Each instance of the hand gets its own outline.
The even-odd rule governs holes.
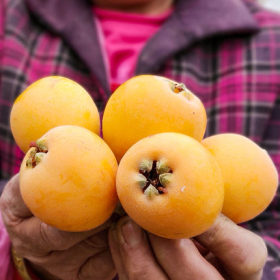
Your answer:
[[[145,279],[146,280],[154,279],[161,280],[169,279],[174,280],[207,280],[231,279],[246,280],[257,280],[261,279],[263,269],[267,256],[267,251],[264,241],[258,236],[253,233],[238,226],[226,217],[221,215],[209,230],[193,240],[189,239],[171,240],[162,238],[151,234],[147,234],[138,226],[127,217],[121,219],[116,226],[111,229],[109,233],[109,242],[113,258],[120,280],[126,279],[131,280]]]
[[[112,279],[116,273],[107,242],[109,222],[95,229],[86,232],[74,233],[61,231],[42,222],[38,218],[34,217],[25,205],[22,199],[19,188],[19,179],[18,175],[10,180],[6,186],[0,200],[0,207],[3,217],[4,222],[8,232],[14,248],[18,255],[25,258],[42,279],[87,280],[85,279],[99,280]]]

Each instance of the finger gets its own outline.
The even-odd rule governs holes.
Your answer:
[[[222,214],[218,218],[213,226],[207,231],[196,238],[202,245],[210,250],[222,263],[228,274],[234,279],[260,279],[265,262],[267,258],[267,250],[264,241],[257,235],[243,228],[238,226]]]
[[[109,242],[113,259],[120,279],[127,279],[132,280],[145,279],[147,280],[152,279],[163,280],[168,279],[156,261],[151,250],[146,236],[144,231],[129,218],[125,217],[120,220],[115,228],[112,228],[109,235]]]
[[[201,280],[212,279],[219,280],[223,279],[219,272],[209,263],[205,260],[193,242],[189,239],[178,239],[176,240],[166,239],[150,234],[149,233],[149,238],[154,252],[157,259],[160,264],[172,280],[192,280],[197,279]]]
[[[197,240],[193,239],[191,239],[194,244],[198,250],[201,255],[204,256],[208,255],[209,251],[209,250],[200,244]]]
[[[116,274],[115,266],[114,265],[111,254],[109,250],[106,250],[102,252],[89,258],[79,271],[79,278],[77,279],[90,279],[94,278],[96,280],[111,280]]]
[[[113,279],[116,272],[109,249],[107,241],[107,235],[108,231],[104,231],[99,233],[92,237],[77,244],[65,251],[56,251],[44,257],[31,256],[28,260],[32,264],[32,268],[43,274],[47,273],[51,275],[55,275],[58,279],[69,279],[70,275],[72,275],[72,279],[94,279],[99,280]],[[43,271],[46,266],[48,271]],[[57,265],[59,262],[60,266]]]
[[[120,248],[119,244],[117,231],[116,226],[116,224],[115,224],[111,226],[108,237],[110,250],[114,264],[116,268],[118,276],[119,279],[122,280],[127,279],[126,272],[123,261],[122,260],[120,256]]]
[[[19,185],[19,174],[17,174],[10,179],[5,187],[1,197],[1,204],[0,202],[1,211],[6,215],[8,215],[10,220],[16,223],[17,223],[19,219],[21,219],[33,216],[31,212],[27,207],[24,202],[21,195]]]
[[[42,222],[42,221],[35,217],[31,213],[24,203],[19,188],[19,176],[15,175],[8,183],[1,197],[1,209],[3,220],[10,235],[14,246],[18,254],[29,251],[34,253],[34,248],[38,254],[44,254],[54,250],[65,250],[87,238],[109,227],[110,223],[110,219],[102,225],[94,229],[83,232],[68,232],[59,230]],[[32,246],[36,243],[36,247]]]
[[[35,217],[24,220],[9,231],[12,235],[12,242],[15,249],[18,253],[32,253],[38,256],[41,256],[49,253],[53,251],[62,251],[66,250],[70,248],[76,244],[100,232],[109,227],[111,221],[108,221],[100,226],[91,230],[82,232],[68,232],[59,230],[44,223]]]

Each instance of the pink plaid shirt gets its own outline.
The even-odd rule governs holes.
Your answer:
[[[138,58],[134,74],[151,73],[165,76],[184,83],[201,98],[206,107],[208,116],[208,127],[206,135],[228,132],[239,133],[251,138],[268,151],[280,172],[280,15],[262,9],[249,0],[214,0],[210,1],[200,0],[178,0],[173,13],[157,32],[145,45]],[[46,1],[28,0],[2,0],[0,6],[0,177],[3,186],[11,175],[17,172],[23,155],[16,146],[11,134],[9,123],[9,114],[13,101],[27,85],[44,76],[51,75],[62,75],[75,80],[84,86],[91,94],[102,112],[107,99],[111,93],[96,25],[89,2],[85,0],[66,0],[50,0]],[[269,208],[261,215],[245,225],[265,238],[269,254],[269,259],[265,268],[264,279],[280,279],[280,198],[278,193]]]

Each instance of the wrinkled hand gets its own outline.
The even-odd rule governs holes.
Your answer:
[[[258,236],[253,233],[238,226],[226,217],[221,215],[211,229],[199,236],[194,240],[188,239],[172,240],[161,238],[151,234],[147,234],[127,217],[121,219],[116,226],[111,229],[109,235],[109,242],[113,258],[120,280],[126,279],[131,280],[145,279],[146,280],[163,280],[167,279],[176,280],[212,280],[227,279],[250,280],[257,280],[261,279],[263,267],[266,261],[267,255],[267,251],[264,241]]]
[[[90,231],[77,233],[64,232],[47,225],[32,215],[25,205],[20,194],[19,187],[19,177],[17,175],[8,182],[1,197],[0,204],[3,220],[7,229],[14,248],[18,255],[23,257],[28,260],[32,268],[39,274],[42,279],[84,280],[88,279],[97,280],[101,280],[112,279],[116,272],[108,246],[107,242],[109,222],[97,228]]]

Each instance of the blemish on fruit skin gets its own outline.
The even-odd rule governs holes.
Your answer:
[[[185,192],[184,191],[186,187],[187,186],[183,186],[180,190],[181,192]]]
[[[58,76],[53,76],[53,78],[50,82],[50,87],[53,88],[62,80],[65,78]]]
[[[86,120],[89,120],[90,118],[90,112],[88,111],[86,111],[83,116]]]
[[[106,160],[105,159],[101,161],[101,164],[102,168],[109,172],[112,172],[112,169],[110,163]]]

